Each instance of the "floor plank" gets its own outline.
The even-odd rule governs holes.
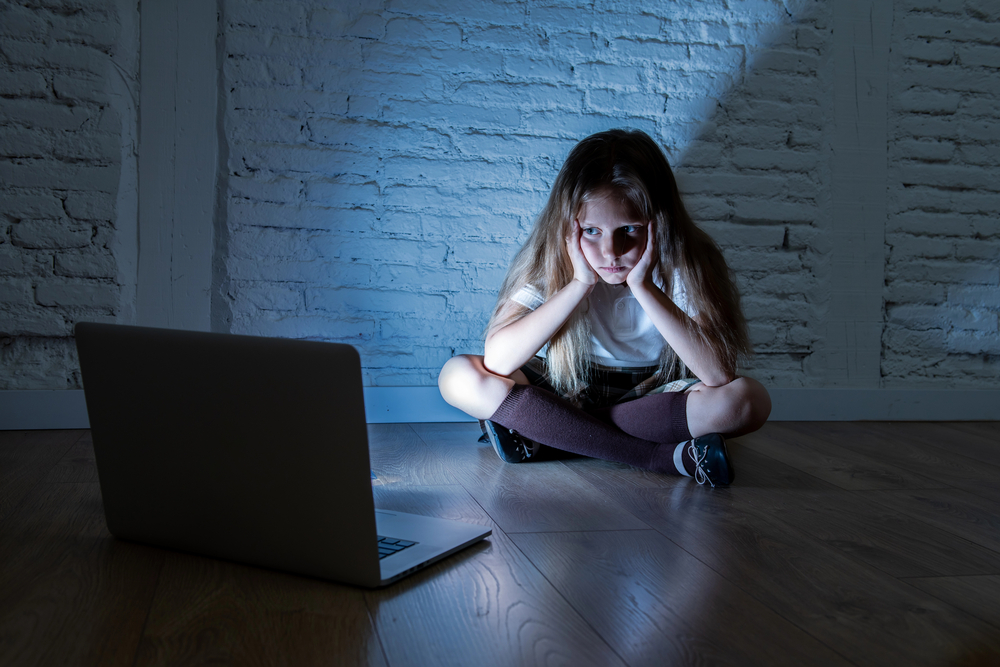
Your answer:
[[[603,497],[596,496],[578,477],[568,474],[562,460],[552,460],[515,464],[504,464],[489,445],[470,440],[463,434],[461,439],[437,440],[437,445],[447,459],[454,475],[504,532],[525,532],[621,529],[643,529],[648,527],[630,515],[625,509]],[[428,429],[416,430],[423,437],[428,434]],[[567,466],[585,459],[573,458]]]
[[[608,641],[629,665],[641,666],[708,664],[715,665],[842,665],[850,662],[755,600],[655,531],[605,531],[578,533],[536,533],[511,535],[515,542],[596,631]]]
[[[899,422],[851,424],[841,423],[817,423],[816,428],[807,423],[785,423],[784,427],[803,435],[809,434],[817,440],[836,442],[840,447],[854,451],[882,465],[890,465],[934,482],[923,487],[915,486],[904,488],[937,488],[954,487],[967,489],[975,494],[1000,503],[1000,467],[994,466],[911,439],[902,434]]]
[[[756,506],[768,508],[776,518],[838,550],[894,577],[923,577],[951,575],[1000,574],[1000,554],[972,543],[952,533],[914,518],[903,512],[871,502],[866,492],[824,491],[760,493],[749,495],[746,489],[740,488],[740,496],[751,498]]]
[[[759,431],[742,437],[741,441],[744,446],[781,461],[841,488],[851,490],[905,488],[930,488],[942,485],[935,480],[878,460],[821,437],[822,425],[806,430],[793,428],[791,423],[769,423]]]
[[[44,480],[47,483],[95,483],[99,481],[93,447],[91,432],[88,430],[74,443],[49,471]]]
[[[438,563],[387,588],[365,593],[391,665],[404,665],[623,665],[619,657],[588,625],[520,551],[461,486],[427,488],[377,488],[376,504],[380,507],[492,525],[494,532],[486,541]]]
[[[23,499],[28,492],[45,477],[52,468],[85,432],[77,430],[60,430],[56,431],[0,431],[0,521],[4,520]]]
[[[214,559],[166,551],[166,559],[136,658],[136,666],[213,664],[232,665],[327,665],[332,663],[382,665],[386,663],[361,590],[353,587]]]
[[[378,479],[377,483],[431,485],[456,483],[446,459],[421,439],[409,424],[369,424],[368,429],[371,465]]]
[[[159,549],[117,541],[107,533],[97,484],[39,484],[17,511],[0,524],[0,665],[131,665],[164,555]]]
[[[670,492],[654,489],[623,489],[619,498],[633,513],[770,609],[857,664],[872,665],[892,664],[929,665],[947,664],[972,644],[1000,659],[1000,639],[988,626],[959,610],[852,559],[773,517],[769,509],[755,506],[752,492],[744,493],[736,487],[717,491],[698,487],[678,487]]]
[[[906,583],[916,587],[947,603],[952,605],[1000,629],[1000,576],[996,575],[980,576],[919,578],[905,579]]]
[[[1000,503],[986,500],[970,492],[959,489],[931,489],[916,491],[895,491],[865,492],[864,496],[871,501],[910,515],[932,525],[996,552],[1000,552]]]

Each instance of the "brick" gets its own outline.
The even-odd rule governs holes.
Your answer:
[[[904,261],[914,258],[933,258],[940,259],[954,256],[954,241],[946,239],[922,236],[914,236],[906,234],[886,234],[885,243],[891,248],[890,261]]]
[[[899,177],[904,185],[929,185],[937,187],[954,187],[995,191],[1000,190],[1000,184],[993,170],[971,167],[952,165],[924,164],[906,164],[900,166]]]
[[[521,25],[522,21],[517,21],[518,25],[485,25],[463,26],[463,42],[471,47],[484,47],[489,50],[510,51],[525,51],[536,52],[544,49],[549,40],[546,30],[538,26],[530,25]],[[521,8],[522,14],[526,6],[524,4]],[[476,7],[481,6],[477,2]]]
[[[643,82],[643,76],[641,70],[631,67],[624,67],[619,65],[600,62],[590,62],[573,65],[573,77],[578,84],[590,88],[603,88],[614,89],[639,87]]]
[[[952,114],[956,112],[962,100],[962,96],[958,92],[937,91],[915,90],[911,89],[894,98],[894,106],[901,111],[932,114]]]
[[[37,285],[35,292],[35,298],[38,304],[51,307],[58,306],[100,308],[113,308],[119,305],[119,286],[110,284],[86,282],[76,283],[46,281]]]
[[[371,230],[375,220],[375,214],[372,210],[353,209],[346,205],[342,208],[310,205],[290,206],[260,202],[249,202],[237,199],[230,201],[229,212],[230,220],[235,224],[259,227],[271,227],[306,230],[348,230],[352,231]]]
[[[314,238],[313,243],[320,257],[340,259],[345,262],[359,261],[364,263],[379,262],[433,266],[442,264],[447,252],[447,246],[442,243],[425,242],[420,240],[375,238],[359,236],[347,237],[330,235]]]
[[[0,304],[12,304],[25,306],[33,303],[31,283],[28,279],[9,279],[0,283]]]
[[[738,199],[733,201],[733,222],[747,222],[754,223],[763,221],[772,222],[803,223],[814,223],[820,220],[822,216],[821,210],[814,205],[801,203],[763,200],[748,200]]]
[[[53,150],[53,139],[52,135],[34,130],[19,128],[6,128],[0,138],[0,156],[8,158],[38,158],[51,157]]]
[[[416,313],[429,317],[436,313],[443,313],[447,302],[444,296],[400,290],[373,289],[325,288],[309,287],[305,290],[306,307],[310,310],[321,310],[346,314],[352,314],[368,312],[391,312],[395,314]]]
[[[995,355],[1000,353],[1000,337],[996,336],[995,329],[989,332],[952,331],[947,334],[946,342],[947,350],[954,353],[983,354]]]
[[[49,84],[41,73],[32,71],[14,71],[6,70],[0,72],[0,95],[11,97],[47,97],[50,90]]]
[[[306,201],[343,208],[354,207],[374,208],[379,197],[379,186],[375,183],[350,183],[323,181],[310,181],[305,184],[304,197]]]
[[[951,141],[937,141],[933,139],[925,139],[923,140],[905,140],[893,142],[889,150],[900,157],[929,162],[947,162],[955,155],[955,143]]]
[[[25,7],[18,6],[11,3],[5,3],[0,12],[0,34],[20,39],[41,39],[47,36],[49,29],[49,23],[44,14]]]
[[[977,284],[993,285],[997,281],[998,273],[998,268],[994,266],[974,264],[961,264],[951,260],[919,259],[907,258],[905,262],[888,264],[886,268],[886,278],[890,280],[925,281],[930,279],[936,283]]]
[[[42,310],[18,312],[9,317],[0,317],[0,334],[11,336],[66,336],[70,334],[71,328],[62,315],[56,312]]]
[[[94,109],[80,106],[71,106],[40,99],[0,99],[0,121],[5,125],[15,125],[42,130],[67,131],[75,131],[88,122],[92,123],[99,115]]]
[[[225,6],[225,19],[229,25],[245,29],[280,32],[294,34],[304,34],[306,22],[306,8],[300,4],[287,2],[249,2],[245,0],[228,0]]]
[[[1000,285],[994,284],[993,285],[951,286],[948,290],[948,303],[972,308],[1000,310]]]
[[[110,194],[90,192],[68,192],[64,204],[65,212],[71,217],[82,220],[114,220],[116,203],[114,197]]]
[[[102,249],[94,248],[85,252],[60,252],[55,254],[54,261],[54,274],[60,276],[86,278],[115,278],[117,270],[115,259],[110,253]]]
[[[11,236],[12,243],[16,246],[25,248],[42,249],[50,248],[55,249],[84,247],[90,245],[93,232],[92,226],[62,222],[55,220],[23,220],[12,227]]]
[[[309,112],[333,115],[344,115],[347,111],[347,95],[342,93],[330,93],[305,89],[287,88],[241,87],[229,94],[229,102],[233,110],[250,110],[279,111],[294,114]]]
[[[265,178],[271,174],[290,176],[299,173],[341,174],[346,173],[367,176],[375,176],[377,157],[347,150],[317,145],[277,145],[255,144],[232,144],[229,162],[230,171],[242,176],[257,171],[263,171]]]
[[[303,181],[295,178],[279,177],[272,179],[264,180],[250,177],[230,176],[228,182],[230,196],[255,201],[264,201],[274,203],[295,203],[302,199],[304,188]]]
[[[886,283],[885,291],[881,294],[887,303],[900,304],[910,304],[915,303],[940,305],[944,303],[946,286],[940,283],[923,281],[915,282],[909,282],[898,280],[891,280]],[[934,277],[928,275],[929,279]]]
[[[736,147],[732,152],[732,164],[738,168],[758,169],[794,172],[809,172],[819,168],[821,156],[814,152],[806,152],[787,150],[767,150],[745,147]]]
[[[82,71],[101,77],[106,71],[110,64],[108,55],[98,50],[84,45],[59,42],[42,43],[5,40],[2,46],[2,52],[6,57],[9,64],[28,68],[44,67],[66,71]]]
[[[521,180],[522,172],[520,165],[507,161],[495,161],[469,160],[463,161],[422,159],[402,157],[385,159],[384,166],[384,178],[389,182],[404,182],[417,184],[462,187],[469,185],[514,186]]]
[[[0,181],[9,186],[28,188],[46,188],[84,190],[90,189],[101,192],[112,193],[117,190],[119,173],[118,165],[104,166],[93,166],[69,163],[54,163],[50,161],[41,162],[37,161],[27,164],[0,163]]]
[[[418,287],[422,288],[429,292],[451,292],[463,290],[468,288],[461,272],[457,269],[417,266],[386,265],[378,268],[372,285],[381,289],[410,289]]]
[[[630,60],[648,61],[660,65],[669,64],[681,67],[687,67],[690,61],[688,46],[684,44],[670,43],[658,40],[616,39],[612,41],[612,48],[618,57]]]
[[[61,200],[52,195],[40,195],[17,192],[0,192],[0,211],[12,218],[47,218],[56,219],[62,216],[64,212]]]
[[[990,45],[962,45],[957,50],[957,54],[960,61],[965,67],[981,67],[993,70],[1000,68],[1000,46]]]
[[[385,41],[390,42],[417,43],[441,43],[446,45],[457,46],[461,41],[461,30],[457,24],[405,18],[394,18],[385,23]]]
[[[115,134],[100,132],[74,134],[66,133],[57,134],[52,147],[52,155],[58,159],[69,161],[85,161],[97,164],[119,163],[121,159],[121,134]]]
[[[302,289],[298,288],[271,286],[261,286],[257,287],[244,287],[237,290],[237,299],[244,299],[254,308],[265,311],[294,311],[300,309],[304,306],[304,299]]]
[[[239,258],[263,259],[269,257],[279,257],[284,259],[315,260],[318,255],[309,244],[310,237],[298,230],[282,228],[269,228],[238,226],[234,219],[230,218],[230,228],[229,249],[232,257]]]
[[[70,13],[58,13],[50,15],[52,23],[49,35],[51,39],[61,42],[74,42],[105,51],[112,49],[118,40],[120,32],[119,22],[113,19],[108,12],[92,5],[86,7],[85,11]]]
[[[563,59],[520,55],[522,54],[504,54],[503,59],[503,69],[505,76],[514,81],[523,80],[543,80],[547,82],[570,81],[574,75],[572,65]]]
[[[335,319],[328,317],[298,314],[290,316],[271,311],[263,313],[248,321],[234,322],[233,333],[270,337],[319,340],[353,343],[372,339],[376,324],[370,320],[346,320],[342,318]]]
[[[955,48],[953,44],[947,41],[931,40],[904,40],[897,48],[899,55],[918,63],[925,63],[946,64],[953,61],[955,54]]]
[[[469,105],[461,105],[439,104],[398,100],[389,100],[385,113],[387,118],[401,119],[420,118],[423,123],[433,126],[439,124],[449,127],[460,128],[502,128],[517,127],[520,123],[520,114],[514,109],[485,108]]]
[[[819,57],[798,51],[782,51],[771,49],[755,52],[750,58],[753,70],[783,72],[801,74],[816,74],[819,64]]]
[[[408,0],[389,0],[386,4],[386,11],[411,16],[441,16],[450,19],[460,16],[463,23],[487,23],[492,26],[503,25],[523,25],[526,17],[525,7],[523,3],[510,1],[482,3],[468,3],[461,0],[425,0],[419,3],[413,3]]]

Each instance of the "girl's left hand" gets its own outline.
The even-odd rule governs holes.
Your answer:
[[[639,260],[629,272],[626,278],[626,284],[633,289],[638,287],[647,281],[652,282],[653,269],[658,261],[658,255],[656,250],[655,231],[654,221],[650,220],[646,226],[646,241],[643,253]]]

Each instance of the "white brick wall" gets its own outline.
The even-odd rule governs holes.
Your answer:
[[[663,4],[402,2],[366,3],[366,9],[332,9],[324,2],[224,1],[226,135],[230,149],[229,220],[233,330],[245,333],[298,336],[350,342],[360,347],[369,384],[432,384],[442,363],[455,352],[481,352],[481,334],[508,261],[528,231],[569,148],[584,135],[612,127],[639,127],[660,140],[677,164],[694,215],[719,238],[747,288],[747,308],[761,354],[755,370],[773,381],[803,384],[802,360],[814,341],[815,239],[823,188],[823,87],[817,77],[821,51],[830,38],[824,14],[805,2],[789,23],[784,6],[773,2]]]
[[[45,389],[78,388],[80,383],[71,330],[77,320],[113,320],[122,312],[121,287],[115,255],[118,187],[122,168],[123,137],[134,117],[122,118],[122,110],[129,107],[113,94],[109,76],[136,77],[137,53],[131,28],[138,16],[122,18],[116,0],[6,2],[0,9],[0,50],[4,67],[0,72],[0,291],[0,357],[4,371],[0,377],[0,389]]]
[[[761,0],[686,2],[381,0],[342,4],[313,0],[221,0],[223,144],[228,152],[220,227],[233,332],[352,342],[361,350],[368,385],[432,385],[441,364],[454,353],[481,351],[481,332],[509,259],[525,236],[569,148],[590,132],[621,126],[643,128],[666,146],[694,217],[719,240],[740,280],[757,354],[750,371],[772,386],[823,387],[829,378],[823,363],[837,220],[831,215],[835,70],[834,4],[817,0]],[[134,153],[138,10],[126,0],[41,0],[0,6],[0,352],[2,389],[70,388],[80,386],[70,330],[79,319],[130,320],[135,308],[134,258],[120,255],[135,239],[136,222],[121,202],[135,196]],[[994,388],[1000,361],[1000,180],[996,179],[1000,125],[1000,14],[987,3],[895,1],[889,62],[887,211],[884,218],[885,272],[881,373],[883,387]]]
[[[1000,69],[1000,11],[994,3],[931,2],[907,0],[896,2],[891,67],[889,173],[889,207],[885,238],[886,276],[882,371],[884,386],[995,387],[1000,373],[1000,337],[997,330],[1000,305]]]

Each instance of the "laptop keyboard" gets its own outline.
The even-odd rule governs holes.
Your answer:
[[[417,544],[417,542],[410,541],[381,536],[378,536],[378,544],[379,558],[381,559]]]

